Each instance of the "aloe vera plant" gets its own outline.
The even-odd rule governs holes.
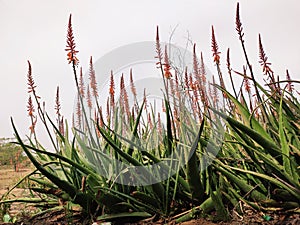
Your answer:
[[[67,44],[68,60],[71,65],[77,90],[77,105],[71,130],[60,113],[59,89],[57,89],[56,103],[57,123],[42,108],[32,75],[31,65],[29,62],[28,77],[29,90],[28,111],[31,121],[31,132],[28,145],[23,141],[13,120],[12,123],[17,141],[37,169],[25,178],[30,180],[28,187],[33,193],[38,193],[41,201],[36,198],[22,200],[38,205],[48,201],[55,207],[62,202],[70,202],[80,206],[84,215],[92,220],[107,221],[125,218],[133,220],[157,216],[167,219],[174,217],[178,223],[196,216],[204,216],[215,210],[217,220],[230,220],[230,209],[236,209],[238,213],[243,214],[242,206],[246,204],[256,210],[298,210],[300,202],[300,133],[300,103],[289,79],[277,82],[262,46],[261,36],[259,36],[260,62],[269,81],[267,89],[257,82],[249,59],[247,55],[242,24],[239,15],[239,5],[237,5],[236,27],[248,68],[242,72],[234,71],[230,66],[229,50],[227,56],[228,73],[231,78],[233,72],[241,76],[244,85],[238,90],[231,79],[234,95],[226,88],[220,65],[221,59],[214,28],[212,26],[212,50],[220,85],[214,80],[207,80],[202,54],[198,61],[195,44],[193,50],[193,66],[191,74],[186,68],[183,73],[173,73],[167,49],[163,53],[157,27],[156,46],[157,64],[162,76],[164,87],[163,114],[157,113],[154,105],[146,108],[147,102],[146,94],[142,103],[137,103],[132,71],[130,73],[131,94],[135,100],[133,105],[129,105],[128,100],[129,93],[124,84],[124,75],[120,81],[120,99],[116,102],[115,95],[114,76],[112,71],[110,78],[109,97],[107,101],[106,117],[103,116],[103,107],[99,102],[95,72],[91,57],[89,72],[90,82],[85,89],[81,68],[77,78],[79,61],[73,34],[71,16],[69,20]],[[38,141],[35,129],[37,118],[43,123],[53,146],[53,150],[45,149]],[[254,86],[255,97],[251,98],[251,90]],[[11,200],[3,198],[0,203],[10,202]]]

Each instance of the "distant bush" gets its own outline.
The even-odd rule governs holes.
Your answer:
[[[12,142],[12,139],[6,138],[1,138],[0,141],[0,166],[5,165],[16,165],[21,163],[28,158],[26,156],[24,153],[22,147]]]

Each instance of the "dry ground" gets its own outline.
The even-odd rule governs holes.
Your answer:
[[[0,199],[2,199],[2,196],[6,194],[8,190],[14,186],[19,180],[28,174],[32,171],[32,168],[22,168],[17,172],[15,172],[13,166],[0,166]],[[20,216],[23,214],[29,213],[26,211],[30,209],[28,208],[27,210],[24,204],[16,203],[12,203],[14,204],[10,204],[9,214],[12,216]],[[12,196],[16,198],[26,196],[28,196],[28,192],[21,188],[16,188],[11,192],[10,196]],[[0,221],[2,221],[2,218],[0,218]]]
[[[31,172],[33,170],[30,168],[23,168],[21,169],[17,172],[16,173],[12,167],[13,166],[0,166],[0,200],[4,194],[11,188],[22,178]],[[24,189],[16,188],[13,192],[14,195],[18,196],[22,195]]]
[[[13,166],[0,166],[0,197],[2,193],[3,195],[3,190],[6,190],[27,174],[31,172],[32,169],[28,168],[21,168],[18,173],[14,171]]]

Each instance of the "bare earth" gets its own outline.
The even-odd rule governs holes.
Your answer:
[[[14,170],[11,165],[11,168],[6,166],[4,167],[0,167],[0,199],[2,199],[3,195],[5,195],[9,189],[10,189],[21,179],[31,172],[33,170],[30,168],[23,168],[16,172]],[[14,203],[10,205],[9,214],[12,216],[20,216],[27,213],[29,209],[26,209],[25,205],[23,204],[18,203]],[[28,196],[28,192],[21,188],[16,188],[11,192],[10,196],[14,196],[14,198]],[[0,222],[1,220],[3,218],[0,218]]]
[[[32,171],[31,169],[27,168],[23,168],[18,171],[20,172],[15,172],[13,168],[5,167],[0,167],[0,197],[5,191],[3,190],[6,190],[14,184],[20,179]]]

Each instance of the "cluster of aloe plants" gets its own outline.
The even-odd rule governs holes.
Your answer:
[[[67,45],[68,59],[72,67],[78,94],[78,103],[72,126],[72,133],[60,113],[59,88],[56,97],[56,122],[50,118],[41,104],[32,75],[31,66],[29,62],[28,79],[30,97],[28,103],[28,112],[32,122],[29,144],[24,143],[12,121],[17,141],[37,169],[19,182],[27,182],[33,197],[18,200],[25,202],[32,203],[44,209],[78,205],[87,217],[93,220],[113,220],[123,218],[135,219],[150,218],[174,218],[178,222],[215,211],[214,218],[221,220],[230,220],[231,209],[242,215],[245,204],[259,211],[298,210],[300,202],[300,104],[288,73],[285,81],[276,78],[267,59],[259,36],[260,61],[266,81],[264,86],[257,82],[246,50],[243,29],[239,14],[239,5],[237,5],[236,28],[247,64],[241,73],[231,68],[229,49],[227,55],[228,75],[231,81],[231,88],[225,83],[220,65],[221,59],[213,27],[212,28],[212,45],[213,57],[220,85],[215,80],[209,81],[206,77],[205,65],[202,57],[198,60],[195,45],[192,71],[174,69],[169,59],[167,48],[163,52],[157,30],[156,46],[157,64],[162,75],[164,86],[163,114],[157,113],[153,107],[147,105],[147,96],[140,104],[136,99],[133,75],[130,73],[130,89],[134,100],[134,105],[129,105],[128,100],[129,93],[124,84],[124,76],[120,77],[120,98],[115,101],[114,74],[111,74],[109,93],[105,113],[98,101],[98,93],[95,72],[91,57],[89,73],[90,82],[86,85],[83,80],[82,71],[77,69],[79,63],[72,28],[71,15],[68,26]],[[34,126],[38,120],[44,124],[53,146],[53,150],[45,149],[38,141]],[[243,83],[239,88],[232,80],[233,75],[240,76]],[[137,167],[141,176],[133,176]],[[6,203],[12,200],[2,199],[1,203]]]

